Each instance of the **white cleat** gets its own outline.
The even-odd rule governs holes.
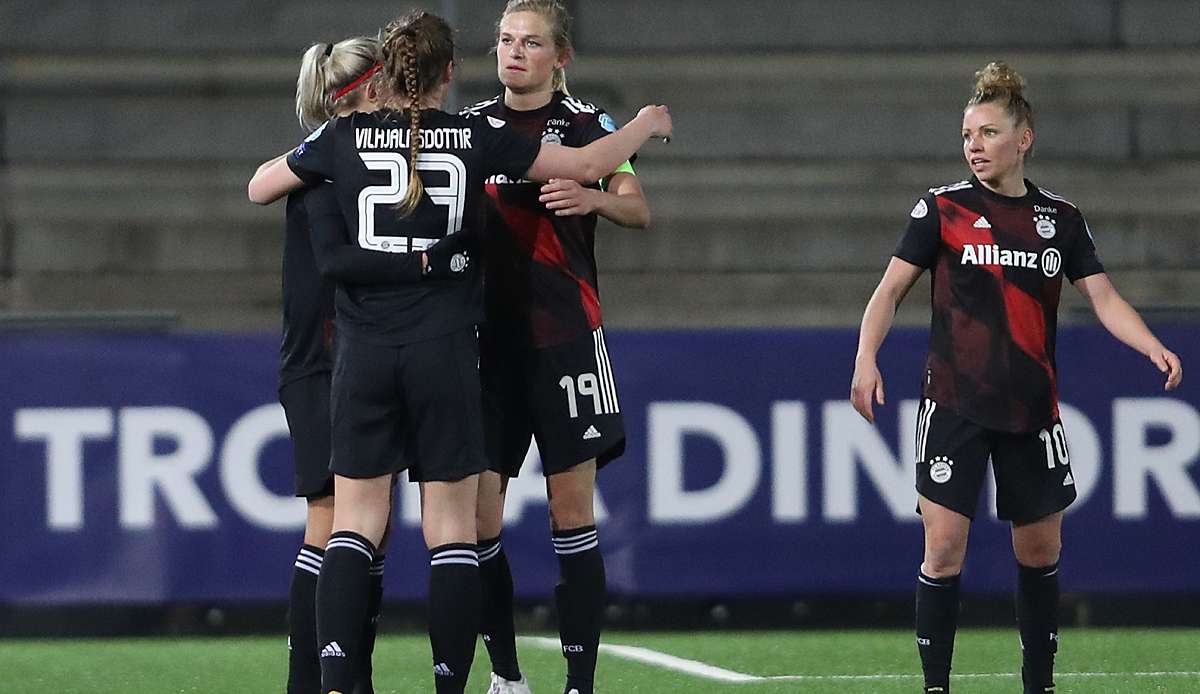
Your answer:
[[[530,688],[524,675],[521,679],[516,681],[508,680],[492,672],[489,688],[486,694],[531,694]]]

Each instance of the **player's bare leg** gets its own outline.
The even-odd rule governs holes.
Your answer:
[[[564,691],[580,694],[592,694],[598,648],[606,598],[606,581],[603,560],[599,549],[593,505],[596,473],[596,460],[590,460],[566,471],[548,476],[547,483],[554,548],[560,563],[560,582],[556,589],[560,636],[564,655],[567,660],[567,679]]]
[[[422,529],[431,558],[428,600],[429,612],[429,631],[433,657],[435,687],[438,694],[459,694],[464,691],[473,658],[479,626],[481,593],[477,543],[476,517],[480,476],[476,474],[455,482],[434,481],[421,483]]]
[[[970,524],[969,518],[922,496],[919,502],[925,537],[924,556],[918,580],[916,596],[917,641],[924,674],[926,692],[941,694],[949,692],[949,680],[958,612],[960,576],[965,557]]]
[[[1059,590],[1058,565],[1061,549],[1061,532],[1063,513],[1058,512],[1030,523],[1013,525],[1012,534],[1014,553],[1018,562],[1017,614],[1021,638],[1023,657],[1022,675],[1025,693],[1045,694],[1054,690],[1053,666],[1058,644],[1058,624]]]

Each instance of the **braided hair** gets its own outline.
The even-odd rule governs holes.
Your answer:
[[[420,150],[420,100],[438,86],[447,67],[453,61],[454,53],[453,33],[448,23],[440,17],[424,11],[414,10],[389,23],[385,29],[382,45],[383,68],[386,82],[393,95],[400,95],[408,102],[407,108],[410,119],[410,145],[409,178],[406,194],[396,208],[402,218],[411,214],[417,207],[424,193],[423,184],[417,172],[417,163]]]

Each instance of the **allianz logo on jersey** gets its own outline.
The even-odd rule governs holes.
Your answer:
[[[965,244],[961,258],[961,265],[975,265],[1023,268],[1036,270],[1040,269],[1047,278],[1052,278],[1058,274],[1062,266],[1062,255],[1056,248],[1048,248],[1040,252],[1009,249],[1002,249],[996,244]]]

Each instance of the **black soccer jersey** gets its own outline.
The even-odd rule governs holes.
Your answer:
[[[280,387],[311,374],[331,371],[330,353],[332,322],[334,311],[334,292],[333,283],[319,276],[310,241],[310,225],[304,202],[307,191],[298,191],[288,196],[286,202],[286,232],[282,268],[282,295],[283,321],[280,354]]]
[[[477,233],[485,178],[500,173],[516,178],[524,175],[536,157],[541,143],[525,138],[500,120],[461,117],[436,110],[421,111],[421,151],[416,166],[426,191],[414,213],[402,219],[394,208],[404,198],[409,178],[409,117],[404,111],[382,110],[371,114],[357,113],[329,120],[286,158],[293,172],[308,184],[332,179],[348,231],[361,248],[380,253],[420,253],[451,233]],[[339,283],[336,304],[338,329],[361,341],[382,345],[401,345],[445,335],[482,320],[482,302],[478,272],[472,264],[473,278],[404,283],[363,284]]]
[[[1027,194],[1016,198],[995,194],[973,179],[931,190],[913,208],[909,225],[894,254],[899,258],[932,271],[932,322],[923,395],[985,427],[1010,432],[1031,432],[1049,425],[1058,417],[1055,357],[1057,314],[1063,276],[1072,281],[1104,271],[1083,215],[1072,203],[1026,182]]]
[[[515,338],[541,348],[563,343],[592,332],[602,324],[594,247],[597,214],[558,217],[538,200],[542,184],[501,175],[489,178],[486,188],[490,201],[484,245],[486,262],[485,298],[488,321],[499,324]],[[462,113],[502,120],[529,137],[573,147],[582,147],[616,130],[616,123],[603,109],[556,91],[548,105],[531,111],[518,111],[506,107],[502,95],[468,108]]]

